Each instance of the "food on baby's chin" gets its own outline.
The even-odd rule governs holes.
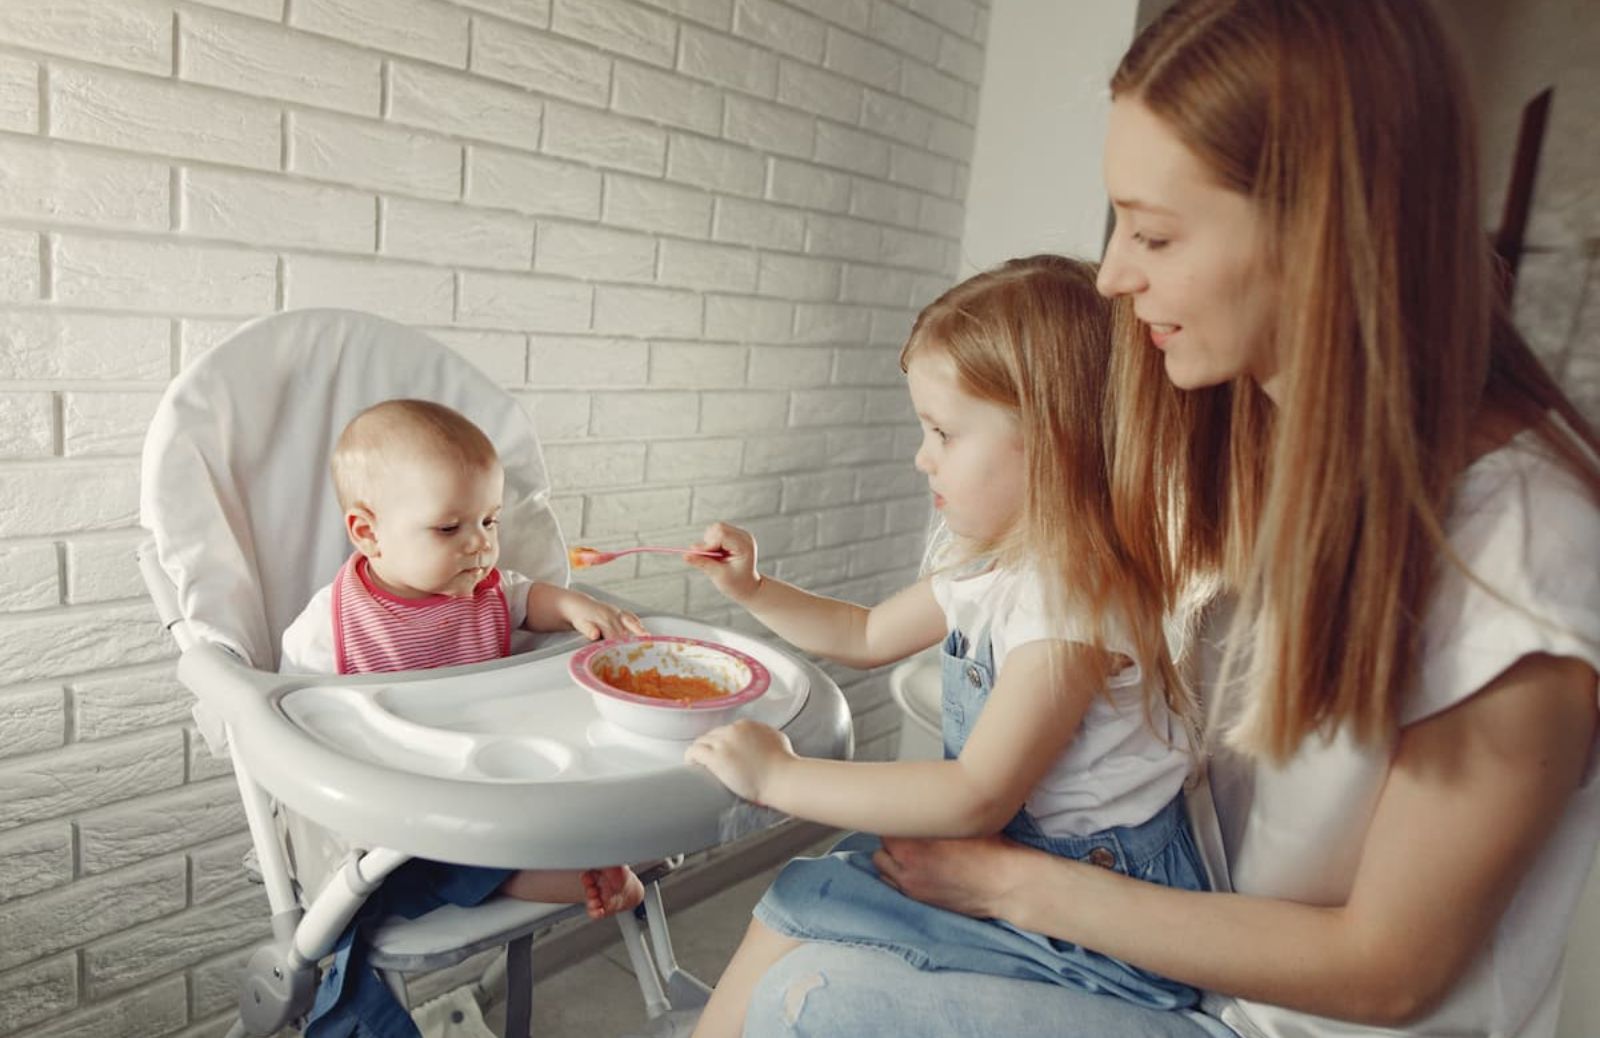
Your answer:
[[[638,670],[625,666],[615,667],[607,662],[598,662],[593,669],[594,675],[607,685],[625,692],[685,704],[696,701],[723,697],[730,693],[715,682],[705,677],[663,674],[654,667]]]

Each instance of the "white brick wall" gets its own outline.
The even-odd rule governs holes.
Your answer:
[[[954,276],[988,7],[968,0],[0,0],[0,1036],[216,1036],[224,1031],[242,950],[265,935],[266,905],[237,864],[248,842],[227,766],[206,756],[188,724],[189,699],[133,566],[139,441],[165,382],[244,319],[285,308],[340,304],[421,326],[479,366],[531,408],[545,441],[562,527],[573,541],[687,540],[715,517],[749,524],[776,572],[824,592],[876,601],[915,574],[927,515],[895,353],[913,315]],[[744,624],[706,584],[652,558],[598,570],[596,581],[655,607]],[[895,717],[883,676],[829,668],[848,689],[864,756],[889,752]]]

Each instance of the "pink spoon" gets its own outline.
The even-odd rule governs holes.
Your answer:
[[[696,556],[719,560],[727,558],[728,554],[725,549],[697,549],[657,546],[643,546],[611,551],[602,551],[591,547],[577,546],[569,549],[569,562],[573,569],[586,568],[605,564],[627,555],[638,553],[650,553],[673,554],[684,556]]]

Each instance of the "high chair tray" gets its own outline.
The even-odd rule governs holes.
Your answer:
[[[771,821],[731,795],[708,772],[682,764],[686,743],[638,736],[601,719],[588,692],[572,682],[566,664],[580,643],[570,643],[486,664],[407,675],[344,677],[266,674],[235,666],[257,687],[253,694],[228,694],[222,706],[232,740],[252,778],[291,809],[357,842],[441,860],[491,866],[564,868],[646,860],[710,847]],[[737,713],[782,728],[803,756],[848,757],[851,743],[849,711],[836,685],[818,668],[759,639],[675,616],[646,616],[651,633],[694,637],[730,645],[759,659],[773,675],[770,691]],[[183,665],[226,664],[214,654],[185,653]],[[231,681],[191,681],[191,687],[237,686],[238,672]]]

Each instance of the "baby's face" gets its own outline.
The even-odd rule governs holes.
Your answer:
[[[386,589],[401,597],[416,598],[439,594],[467,598],[498,560],[499,517],[503,496],[504,475],[501,466],[472,470],[429,462],[415,462],[395,467],[381,492],[374,495],[372,524],[376,548],[368,554],[372,573]]]

